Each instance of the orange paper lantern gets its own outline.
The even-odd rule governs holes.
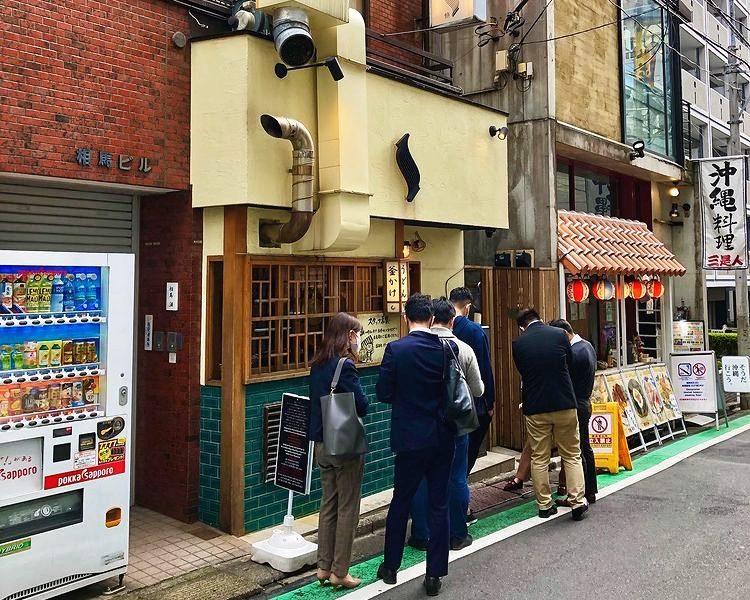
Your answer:
[[[597,281],[593,284],[592,289],[593,296],[600,301],[606,301],[610,300],[614,297],[615,291],[614,286],[611,281],[605,278]]]
[[[574,279],[566,285],[566,293],[567,297],[571,302],[580,303],[586,300],[589,295],[589,286],[583,281],[579,279]]]
[[[615,299],[620,300],[630,297],[630,284],[623,282],[618,282],[615,286]]]
[[[646,286],[648,294],[652,299],[658,299],[662,297],[665,291],[664,286],[659,279],[653,279],[648,282]]]
[[[645,284],[640,279],[636,279],[629,284],[630,295],[633,299],[637,301],[642,299],[646,296],[647,288]]]

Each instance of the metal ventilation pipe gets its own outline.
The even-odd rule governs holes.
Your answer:
[[[272,241],[286,244],[295,242],[301,239],[308,230],[311,224],[314,212],[314,180],[315,154],[312,136],[303,124],[294,119],[263,114],[261,118],[261,125],[271,137],[289,139],[293,146],[292,185],[292,215],[289,221],[283,224],[267,226],[264,231]]]
[[[310,32],[309,17],[303,9],[284,7],[273,12],[273,24],[272,33],[277,52],[282,61],[288,65],[297,67],[307,64],[313,57],[315,53],[315,46]]]

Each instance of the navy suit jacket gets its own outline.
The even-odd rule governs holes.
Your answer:
[[[536,322],[531,324],[521,336],[513,341],[512,346],[513,359],[522,379],[523,414],[530,415],[576,408],[576,401],[569,370],[573,362],[572,350],[566,333],[561,329],[549,326],[540,322]]]
[[[338,357],[334,357],[324,364],[312,366],[309,378],[309,384],[311,408],[309,435],[311,440],[321,442],[323,441],[322,415],[320,397],[329,395],[333,378],[339,359]],[[352,359],[347,359],[342,369],[335,391],[343,393],[348,392],[354,392],[357,413],[361,418],[367,415],[369,401],[361,386],[358,372]]]
[[[596,353],[591,343],[583,339],[572,345],[573,363],[570,374],[577,402],[580,407],[585,408],[589,406],[594,383],[596,367]]]
[[[394,453],[438,447],[444,443],[455,443],[455,431],[450,431],[451,425],[444,423],[443,408],[445,400],[445,387],[443,381],[444,352],[442,342],[437,335],[421,331],[416,331],[387,345],[381,365],[376,390],[378,400],[392,405],[390,444]]]
[[[477,415],[486,415],[488,411],[494,409],[495,397],[495,387],[490,350],[487,336],[481,326],[473,321],[463,316],[459,316],[454,319],[453,334],[460,340],[471,346],[477,358],[480,373],[485,389],[484,394],[476,400]]]

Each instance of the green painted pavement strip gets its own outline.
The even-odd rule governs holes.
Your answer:
[[[642,472],[697,445],[750,423],[750,415],[731,420],[728,429],[722,424],[721,430],[710,429],[685,437],[661,447],[654,448],[646,454],[633,458],[633,471],[622,471],[618,474],[601,474],[597,476],[599,488],[602,489]],[[471,533],[474,539],[478,539],[530,518],[537,516],[537,506],[533,499],[523,504],[481,519],[471,527]],[[303,598],[307,600],[327,599],[344,596],[352,590],[334,590],[330,585],[322,586],[315,582],[274,597],[277,600],[297,600]],[[382,561],[382,554],[351,567],[350,572],[353,576],[361,578],[363,586],[375,582],[377,570]],[[405,569],[425,561],[425,553],[406,546],[401,569]]]

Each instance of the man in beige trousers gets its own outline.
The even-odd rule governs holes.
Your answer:
[[[542,323],[535,309],[525,309],[518,314],[517,323],[523,333],[512,344],[513,359],[521,375],[523,408],[532,455],[532,479],[541,518],[546,518],[558,512],[551,495],[548,468],[553,443],[557,446],[567,478],[568,496],[574,521],[582,520],[588,507],[584,497],[584,482],[575,394],[569,372],[573,359],[570,343],[564,331]]]

